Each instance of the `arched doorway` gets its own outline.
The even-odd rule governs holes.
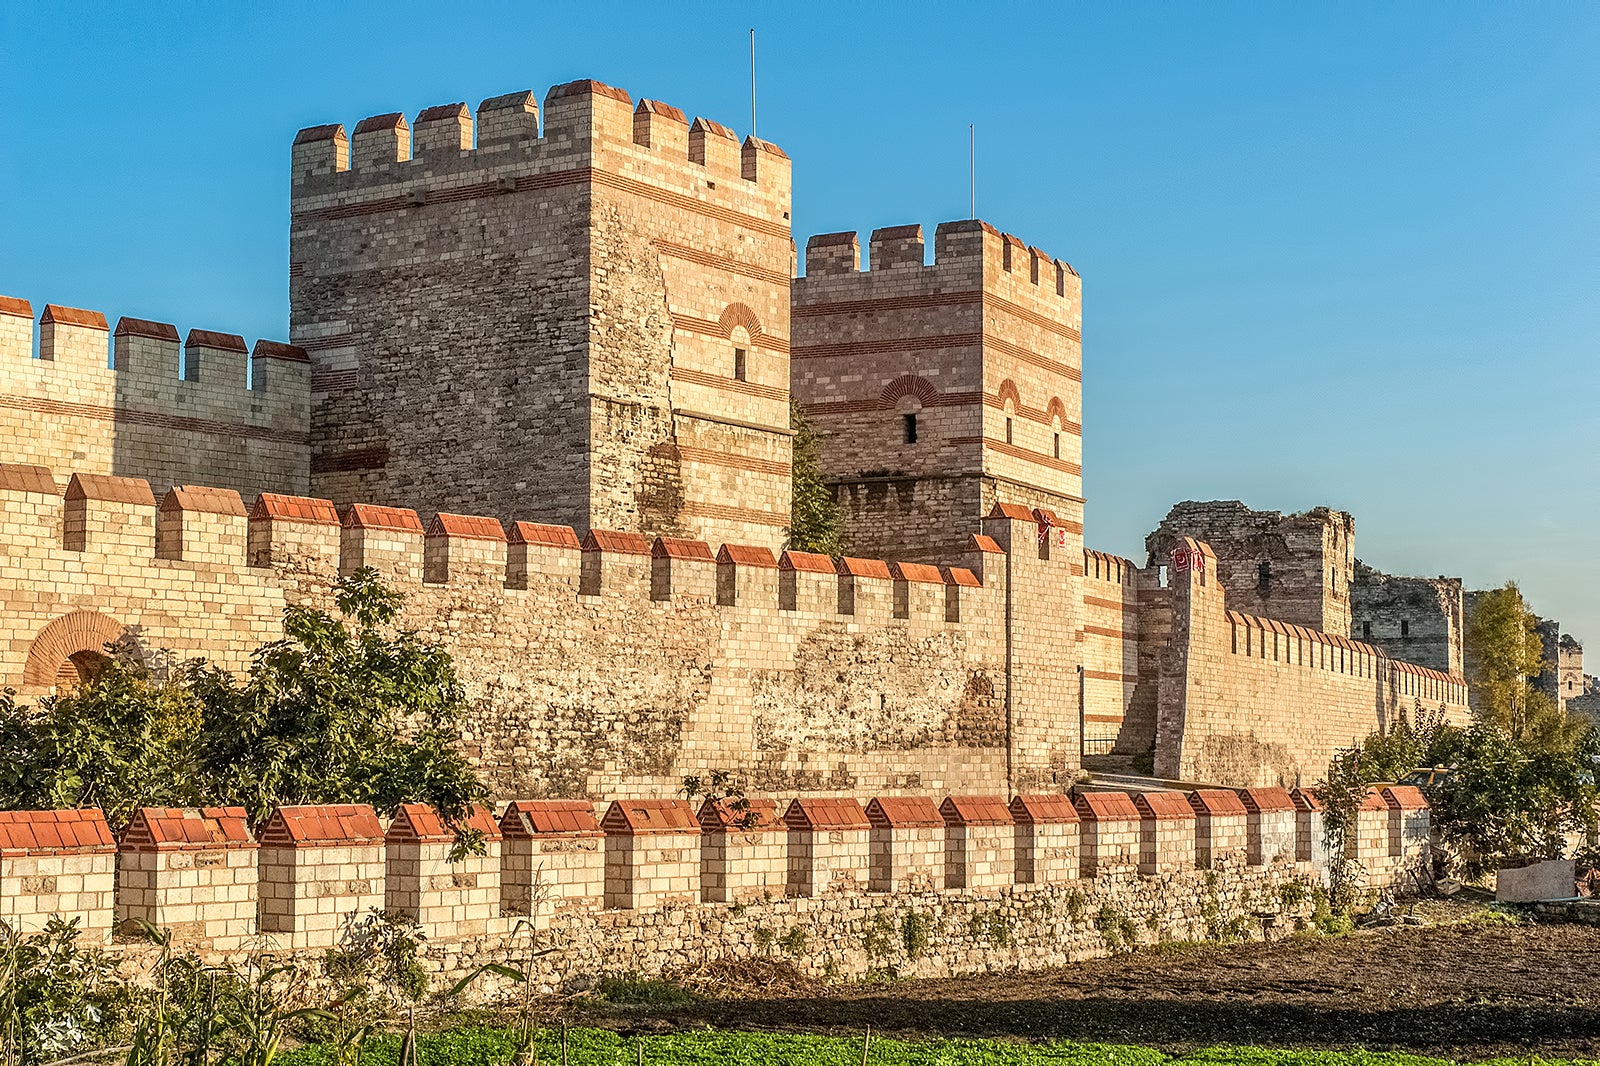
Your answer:
[[[24,688],[64,693],[74,691],[104,668],[109,661],[104,648],[125,638],[127,628],[110,617],[91,611],[75,611],[49,622],[34,638],[24,667],[22,683]]]

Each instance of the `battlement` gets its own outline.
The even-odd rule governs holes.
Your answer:
[[[1329,671],[1354,677],[1377,679],[1389,685],[1394,695],[1433,699],[1461,707],[1467,704],[1467,685],[1464,679],[1439,670],[1391,658],[1383,649],[1360,641],[1294,624],[1231,610],[1227,612],[1232,653],[1298,667]]]
[[[1135,585],[1139,568],[1130,559],[1090,549],[1083,549],[1084,574],[1087,579],[1125,585]]]
[[[729,127],[701,116],[690,120],[680,108],[652,99],[634,100],[627,92],[591,79],[552,86],[541,105],[531,90],[483,99],[474,113],[464,102],[424,107],[410,123],[401,111],[364,118],[348,134],[343,123],[324,124],[299,130],[292,147],[292,182],[296,213],[328,208],[327,196],[347,204],[351,196],[386,188],[390,197],[365,202],[366,212],[416,207],[593,180],[588,168],[631,178],[658,179],[673,170],[679,184],[693,177],[692,196],[714,201],[758,189],[769,217],[786,219],[790,192],[790,160],[778,146],[750,135],[741,141]],[[640,161],[667,165],[640,172]]]
[[[48,303],[37,318],[37,334],[29,300],[0,297],[0,428],[9,444],[2,460],[109,474],[140,473],[155,481],[159,490],[188,481],[213,480],[252,496],[265,484],[299,486],[305,482],[309,451],[310,361],[304,349],[262,339],[250,348],[238,334],[195,328],[182,338],[173,324],[125,316],[111,326],[102,312]]]
[[[947,275],[953,273],[972,275],[977,282],[995,282],[1008,277],[1037,287],[1044,293],[1076,299],[1081,283],[1076,270],[1068,263],[980,220],[960,220],[940,223],[935,230],[933,263],[926,262],[926,244],[921,224],[912,224],[877,229],[870,234],[868,269],[862,270],[859,233],[850,231],[814,235],[806,242],[805,278],[918,270]]]

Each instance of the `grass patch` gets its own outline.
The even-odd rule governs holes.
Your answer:
[[[910,1042],[874,1037],[868,1059],[870,1066],[1454,1066],[1451,1060],[1405,1054],[1356,1051],[1296,1051],[1237,1046],[1209,1048],[1175,1056],[1139,1046],[1058,1042],[1027,1044],[993,1040],[965,1040]],[[569,1030],[569,1066],[635,1066],[642,1043],[644,1063],[665,1066],[859,1066],[862,1060],[861,1036],[841,1037],[708,1030],[636,1036],[597,1029]],[[485,1066],[507,1062],[515,1047],[510,1030],[465,1027],[419,1037],[419,1059],[426,1066]],[[322,1045],[311,1045],[280,1055],[279,1066],[333,1066],[332,1052]],[[362,1058],[363,1066],[396,1066],[399,1040],[388,1036],[371,1044]],[[559,1035],[548,1028],[539,1034],[538,1062],[559,1062]],[[1490,1061],[1499,1066],[1564,1066],[1564,1061],[1525,1057]]]
[[[632,977],[606,977],[601,979],[594,989],[594,995],[610,1004],[625,1006],[668,1008],[683,1007],[697,1002],[699,998],[696,994],[670,981]]]

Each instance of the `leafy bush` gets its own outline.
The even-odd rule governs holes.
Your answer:
[[[914,960],[920,957],[927,948],[930,942],[933,925],[931,917],[907,910],[902,916],[901,923],[902,940],[907,957]]]
[[[51,918],[42,931],[24,937],[0,921],[0,1065],[28,1066],[77,1054],[104,1043],[123,1020],[130,996],[115,975],[114,963],[101,951],[80,949],[77,942],[81,933],[77,919],[68,922]]]
[[[649,979],[636,976],[623,977],[613,976],[602,978],[595,987],[594,995],[612,1004],[641,1007],[668,1008],[685,1006],[696,1002],[698,998],[694,993],[673,982],[661,979]]]

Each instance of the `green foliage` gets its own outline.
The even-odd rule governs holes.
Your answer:
[[[749,829],[759,825],[761,818],[760,813],[752,809],[742,785],[736,776],[730,772],[718,769],[712,770],[708,776],[689,775],[682,778],[682,791],[691,803],[697,798],[724,806],[732,817],[731,828]]]
[[[1309,895],[1309,890],[1305,882],[1300,880],[1290,880],[1279,886],[1277,894],[1279,902],[1283,908],[1288,909],[1296,908],[1305,902]]]
[[[102,808],[113,829],[119,832],[141,806],[194,806],[202,800],[196,751],[204,711],[187,684],[191,671],[181,668],[159,677],[126,653],[112,657],[93,680],[71,694],[45,698],[37,707],[18,706],[9,690],[0,699],[0,809]]]
[[[457,829],[461,848],[481,848],[479,834],[461,828],[473,805],[488,795],[457,743],[465,701],[451,659],[443,649],[396,625],[402,599],[368,569],[341,580],[336,590],[337,615],[300,605],[285,610],[284,638],[259,648],[245,681],[199,660],[168,670],[153,670],[126,655],[113,655],[99,674],[73,693],[45,699],[36,708],[18,707],[9,692],[0,701],[0,809],[99,806],[118,832],[140,806],[241,805],[259,826],[277,805],[367,802],[385,814],[412,800],[430,803]]]
[[[626,977],[603,977],[595,988],[595,995],[612,1004],[638,1007],[671,1008],[685,1006],[696,1002],[699,997],[692,991],[672,982],[659,979],[647,979],[636,976]]]
[[[930,942],[933,925],[933,920],[930,916],[919,914],[913,911],[906,911],[901,918],[901,936],[905,952],[908,958],[914,960],[920,957],[926,950]]]
[[[886,908],[876,912],[863,938],[863,948],[869,957],[882,958],[891,954],[895,948],[896,931],[893,917]]]
[[[756,927],[753,932],[754,941],[758,950],[764,954],[769,954],[777,940],[777,935],[772,929],[765,927]]]
[[[415,920],[403,914],[374,908],[346,928],[338,945],[325,953],[323,963],[326,974],[346,993],[359,993],[365,1002],[375,992],[386,1002],[375,1004],[364,1002],[363,1006],[376,1006],[394,1009],[421,1001],[428,989],[428,979],[419,957],[425,935]]]
[[[1066,908],[1070,921],[1075,925],[1082,920],[1087,906],[1087,899],[1079,889],[1074,888],[1069,894],[1066,903]]]
[[[791,404],[792,452],[792,504],[791,523],[787,533],[786,548],[838,556],[844,554],[843,521],[837,502],[821,477],[820,446],[815,430],[798,401]]]
[[[81,932],[77,918],[67,923],[57,918],[49,920],[42,931],[24,937],[0,921],[0,1066],[29,1066],[73,1055],[103,1043],[116,1028],[128,997],[116,977],[114,962],[98,950],[82,950],[77,942]]]
[[[1508,582],[1504,587],[1481,595],[1468,623],[1465,639],[1480,720],[1511,737],[1513,741],[1546,751],[1569,746],[1577,738],[1569,731],[1577,725],[1561,713],[1554,700],[1528,683],[1544,669],[1538,617],[1528,610],[1515,582]]]
[[[994,947],[1002,948],[1011,945],[1013,937],[1013,922],[998,910],[976,911],[969,919],[968,928],[969,935],[978,940],[984,940]]]
[[[1136,945],[1137,931],[1132,922],[1125,918],[1115,907],[1108,903],[1102,905],[1096,916],[1094,924],[1110,951],[1116,953]]]
[[[411,631],[394,629],[402,599],[369,568],[341,580],[336,593],[338,616],[300,605],[285,609],[285,638],[261,647],[243,686],[225,672],[211,668],[196,674],[192,685],[207,710],[201,751],[215,794],[247,808],[255,822],[264,821],[274,807],[287,804],[365,802],[388,814],[410,800],[432,803],[469,846],[481,847],[481,840],[462,829],[472,805],[488,795],[457,744],[465,699],[449,654]]]
[[[1595,804],[1600,798],[1595,776],[1600,757],[1600,734],[1586,728],[1571,746],[1551,751],[1542,747],[1548,737],[1536,737],[1522,743],[1486,721],[1470,729],[1450,731],[1436,746],[1437,760],[1451,769],[1425,789],[1433,819],[1446,844],[1466,854],[1469,876],[1508,860],[1563,857],[1568,831],[1577,831],[1586,839],[1593,839],[1597,829]]]
[[[787,931],[777,942],[780,949],[787,954],[794,957],[798,957],[804,954],[808,943],[808,937],[803,927],[796,926]]]

